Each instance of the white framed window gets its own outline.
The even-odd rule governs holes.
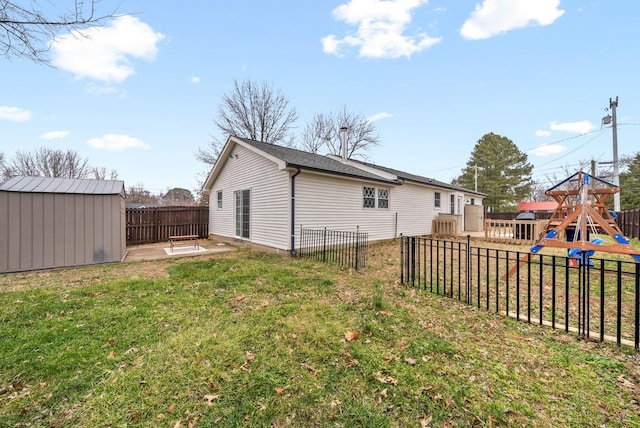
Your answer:
[[[370,208],[389,209],[389,197],[390,191],[386,188],[379,188],[364,186],[363,189],[363,208]]]
[[[375,189],[374,187],[365,187],[367,186],[363,187],[363,208],[375,208],[375,198],[376,194]]]
[[[384,188],[378,188],[378,203],[377,207],[380,208],[384,209],[389,208],[389,190]]]
[[[217,192],[217,207],[218,209],[222,209],[223,205],[222,204],[222,191],[220,190],[218,191]]]
[[[436,208],[440,208],[441,206],[441,193],[439,192],[435,192],[434,195],[434,207]]]

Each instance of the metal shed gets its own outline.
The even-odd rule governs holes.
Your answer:
[[[125,194],[123,181],[30,177],[18,176],[0,184],[0,273],[123,261],[126,254]]]

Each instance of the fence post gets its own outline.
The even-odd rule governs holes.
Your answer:
[[[471,251],[470,243],[471,239],[470,233],[468,234],[466,244],[466,263],[465,270],[466,268],[467,298],[467,304],[471,305],[472,301],[471,297],[472,293],[471,280],[472,276],[471,269],[472,264],[470,251]],[[478,286],[479,288],[479,283]]]
[[[324,262],[326,262],[326,239],[327,229],[325,226],[323,234],[323,243],[322,260]]]
[[[404,285],[404,273],[405,269],[404,260],[404,238],[401,232],[400,237],[400,283]]]
[[[356,272],[358,270],[359,260],[359,224],[356,228],[356,247],[355,252],[356,250],[355,257],[355,268]]]

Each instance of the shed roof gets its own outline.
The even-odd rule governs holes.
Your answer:
[[[95,195],[107,195],[122,194],[124,197],[124,182],[117,180],[100,180],[82,179],[39,177],[17,176],[11,178],[0,185],[0,191],[15,192],[38,193],[90,194]]]

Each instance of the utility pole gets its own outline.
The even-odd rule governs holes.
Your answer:
[[[618,158],[617,135],[617,124],[616,109],[618,106],[618,99],[617,95],[614,102],[610,97],[610,107],[612,111],[612,124],[613,146],[613,184],[619,187],[619,165]],[[620,212],[620,192],[614,193],[614,211]]]

